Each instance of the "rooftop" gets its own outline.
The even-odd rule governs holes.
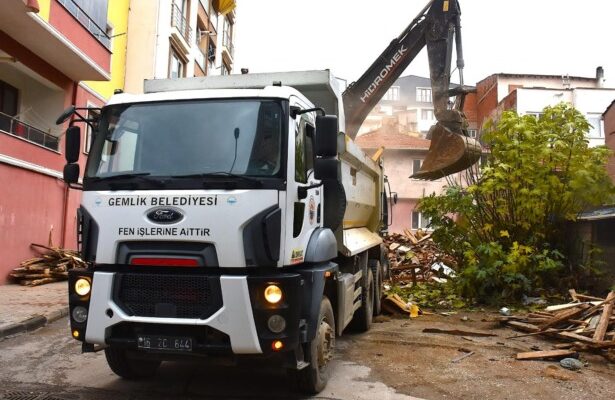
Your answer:
[[[397,126],[383,126],[383,127],[360,136],[355,139],[355,143],[363,149],[376,149],[382,146],[388,149],[426,150],[428,150],[430,146],[430,140],[396,132]]]

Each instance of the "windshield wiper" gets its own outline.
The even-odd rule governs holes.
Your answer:
[[[118,179],[122,181],[128,179],[136,178],[141,181],[154,184],[159,187],[163,187],[166,185],[164,181],[154,178],[148,176],[152,174],[148,172],[143,172],[139,173],[130,173],[120,174],[105,176],[100,177],[100,176],[89,177],[87,178],[95,182],[110,181]],[[125,184],[129,182],[114,182],[113,185],[121,184]]]
[[[141,173],[129,173],[112,175],[104,176],[99,176],[87,177],[87,179],[89,179],[97,181],[103,181],[115,179],[126,179],[138,177],[142,177],[147,176],[152,174],[148,172],[143,172]],[[148,180],[150,179],[146,178],[144,179]]]
[[[221,171],[222,172],[203,173],[183,175],[176,175],[171,178],[183,178],[187,179],[194,178],[208,178],[215,177],[213,178],[226,177],[239,179],[257,184],[262,187],[262,181],[259,179],[254,177],[243,175],[234,174],[229,172],[225,172]]]

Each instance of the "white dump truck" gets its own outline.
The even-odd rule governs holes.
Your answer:
[[[78,109],[70,108],[57,120],[59,124],[71,117],[93,125],[94,136],[82,182],[83,196],[78,214],[80,251],[89,268],[69,273],[70,324],[73,337],[81,342],[84,353],[104,349],[109,366],[117,375],[130,379],[153,375],[162,361],[215,355],[236,358],[259,356],[288,369],[299,390],[317,394],[327,383],[335,339],[351,325],[360,332],[369,329],[373,315],[379,312],[383,278],[387,272],[387,259],[381,236],[387,227],[389,205],[381,159],[368,157],[351,140],[366,109],[357,103],[374,105],[425,44],[423,32],[440,23],[453,30],[458,22],[458,7],[432,2],[358,82],[342,93],[337,80],[328,70],[156,80],[145,81],[144,94],[116,93],[100,111],[96,121],[81,117]],[[79,178],[79,127],[72,126],[67,129],[65,181],[75,188]],[[474,144],[460,132],[453,131],[462,114],[452,109],[436,115],[454,114],[455,119],[437,133]],[[439,58],[450,56],[451,36],[445,33],[445,47]],[[461,157],[468,162],[468,145],[461,145]]]

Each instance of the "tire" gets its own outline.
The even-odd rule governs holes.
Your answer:
[[[352,329],[358,332],[367,332],[371,327],[374,309],[374,280],[372,270],[367,267],[367,277],[363,276],[361,287],[362,291],[361,302],[361,306],[355,313],[351,322]]]
[[[105,354],[107,362],[111,370],[117,375],[123,378],[133,380],[145,378],[153,376],[156,372],[161,363],[160,361],[150,360],[141,360],[128,358],[127,350],[110,347],[105,348]]]
[[[296,390],[305,394],[314,395],[322,391],[325,387],[331,374],[331,360],[335,345],[335,323],[333,311],[330,301],[324,296],[321,303],[318,321],[319,321],[319,326],[316,333],[316,337],[305,345],[305,358],[310,365],[300,370],[295,370],[291,371],[291,378]]]
[[[375,316],[380,315],[381,311],[381,303],[383,292],[384,292],[383,273],[380,262],[377,260],[369,260],[368,265],[375,279],[374,286],[375,289],[373,301],[373,315]]]

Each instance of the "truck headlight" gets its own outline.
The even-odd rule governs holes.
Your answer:
[[[86,308],[81,306],[78,306],[73,309],[72,313],[72,317],[74,321],[78,323],[82,323],[86,321],[88,316],[88,312]]]
[[[274,285],[270,285],[265,289],[264,294],[266,301],[272,304],[276,304],[277,303],[281,300],[282,296],[282,291],[278,286]]]
[[[75,282],[75,286],[74,288],[76,293],[81,296],[85,296],[89,294],[91,290],[91,285],[89,280],[84,278],[80,278]]]

